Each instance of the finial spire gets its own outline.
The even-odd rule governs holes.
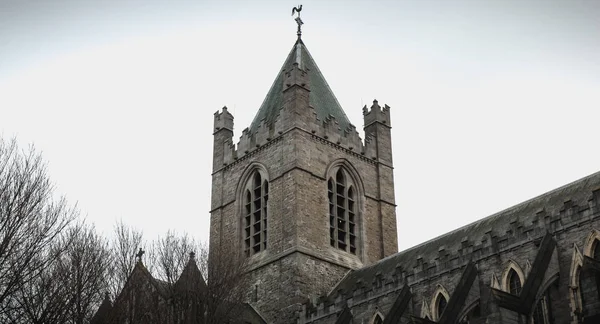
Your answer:
[[[302,34],[301,27],[304,24],[300,17],[300,13],[302,9],[302,5],[297,6],[299,7],[294,7],[292,10],[292,17],[296,12],[298,15],[295,19],[295,20],[297,23],[298,27],[297,31],[298,39],[300,39]]]

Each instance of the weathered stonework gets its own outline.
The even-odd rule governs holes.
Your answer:
[[[213,180],[211,216],[211,251],[220,251],[224,243],[235,257],[244,258],[242,243],[242,201],[240,189],[255,168],[260,168],[268,174],[269,190],[267,232],[267,249],[249,257],[252,285],[258,292],[254,305],[270,323],[293,323],[302,304],[328,292],[349,270],[361,268],[397,251],[395,210],[391,154],[391,137],[389,123],[389,107],[380,108],[376,101],[370,111],[364,113],[370,124],[365,130],[370,140],[363,143],[351,123],[345,131],[339,129],[334,118],[318,120],[319,111],[310,105],[310,98],[321,90],[312,92],[309,74],[317,72],[304,70],[297,63],[289,67],[284,66],[282,94],[268,94],[282,96],[282,107],[271,107],[278,111],[262,113],[276,115],[271,124],[261,122],[253,131],[245,130],[237,146],[232,145],[233,118],[226,109],[215,114]],[[327,180],[333,176],[329,170],[340,165],[352,178],[358,194],[356,204],[358,219],[356,231],[357,249],[354,254],[330,246],[329,204],[327,193]]]
[[[365,139],[361,139],[342,111],[303,43],[298,40],[251,126],[243,131],[238,144],[233,144],[233,117],[225,110],[215,113],[213,180],[211,216],[211,251],[226,245],[233,257],[244,258],[243,243],[241,188],[256,168],[268,175],[269,190],[267,233],[267,249],[248,257],[254,294],[249,294],[249,302],[270,323],[373,323],[378,315],[386,324],[395,323],[595,323],[600,322],[600,252],[600,177],[597,173],[397,254],[390,108],[375,101],[370,108],[363,107]],[[358,216],[356,253],[352,253],[333,247],[330,243],[328,183],[334,169],[342,166],[357,190],[356,207]],[[510,268],[518,275],[519,294],[509,294]]]

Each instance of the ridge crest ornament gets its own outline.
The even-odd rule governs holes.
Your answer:
[[[302,5],[300,5],[298,6],[293,8],[292,11],[292,17],[296,12],[298,15],[295,19],[296,22],[298,26],[297,32],[298,38],[299,40],[301,37],[302,32],[301,30],[301,26],[304,24],[302,20],[301,21],[300,13],[302,10]]]

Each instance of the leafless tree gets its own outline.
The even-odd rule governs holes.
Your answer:
[[[64,274],[66,280],[63,284],[67,285],[69,302],[69,316],[73,324],[82,324],[88,322],[93,316],[96,309],[103,299],[104,295],[108,288],[108,278],[111,261],[111,257],[108,247],[108,242],[97,234],[94,228],[86,225],[82,225],[78,227],[70,229],[70,242],[60,263],[58,263],[59,271]]]
[[[93,227],[82,224],[68,228],[66,232],[46,253],[42,253],[38,258],[53,258],[49,266],[39,270],[36,276],[27,282],[22,284],[20,289],[13,294],[13,299],[20,306],[12,314],[19,314],[22,323],[34,323],[59,324],[63,323],[80,324],[89,322],[100,303],[107,288],[107,278],[110,260],[110,256],[106,241],[96,233]],[[20,322],[15,319],[15,323]]]
[[[150,253],[150,264],[155,273],[156,278],[166,283],[170,286],[174,286],[188,262],[189,254],[198,251],[199,245],[188,234],[178,235],[172,231],[168,231],[165,236],[160,237],[156,240],[152,242]]]
[[[245,301],[247,291],[246,264],[238,259],[223,251],[214,250],[209,264],[209,254],[207,245],[198,243],[187,234],[180,235],[170,231],[166,235],[157,239],[150,244],[150,254],[145,263],[152,269],[155,284],[161,287],[162,297],[169,305],[172,316],[171,320],[175,323],[236,323],[240,320],[246,308]],[[151,317],[157,319],[164,315],[164,309],[158,309]]]
[[[0,137],[0,321],[11,320],[13,310],[20,307],[13,298],[14,294],[35,278],[53,263],[60,253],[50,250],[53,243],[77,215],[76,208],[69,208],[64,198],[55,199],[52,185],[47,175],[46,166],[41,157],[32,147],[27,150],[20,150],[15,140],[6,141]]]
[[[136,253],[139,249],[144,247],[143,235],[142,232],[125,224],[121,221],[120,221],[114,225],[114,236],[111,242],[110,247],[112,255],[112,274],[110,278],[110,290],[111,294],[114,298],[118,297],[119,292],[122,290],[126,282],[133,270],[137,261],[136,257]]]
[[[213,248],[210,252],[210,259],[207,247],[200,254],[200,262],[207,272],[207,288],[203,297],[206,315],[205,324],[230,323],[243,323],[244,306],[248,296],[249,286],[249,278],[247,274],[248,266],[245,260],[238,254],[223,248]]]

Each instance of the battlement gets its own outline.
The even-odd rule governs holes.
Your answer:
[[[346,150],[370,160],[376,160],[376,139],[372,134],[368,134],[364,140],[361,138],[355,126],[351,124],[342,129],[334,116],[329,115],[324,121],[317,118],[316,114],[313,114],[313,118],[310,118],[307,124],[297,126],[323,141]],[[248,128],[243,130],[236,146],[232,140],[225,140],[225,150],[223,166],[229,165],[238,162],[253,152],[267,145],[273,140],[286,132],[293,127],[286,118],[288,119],[292,117],[282,107],[272,123],[268,124],[262,119],[253,132]],[[222,113],[215,113],[215,132],[222,128],[231,129],[225,126],[233,127],[233,116],[229,113],[225,107]]]
[[[222,129],[227,129],[231,131],[233,131],[234,123],[234,118],[232,114],[228,112],[228,110],[226,106],[222,107],[222,112],[216,111],[214,114],[214,128],[213,132],[216,132]]]
[[[576,230],[600,218],[600,173],[599,173],[513,207],[437,238],[391,256],[373,265],[353,272],[346,276],[328,296],[323,296],[306,303],[298,315],[298,323],[310,323],[331,316],[335,317],[346,307],[352,307],[399,291],[405,283],[411,287],[426,282],[441,280],[448,275],[460,276],[461,270],[470,261],[479,262],[526,244],[538,245],[546,233],[558,236],[567,231]],[[477,230],[469,230],[473,225]]]
[[[372,124],[378,122],[385,125],[391,127],[390,111],[390,107],[386,104],[382,109],[379,105],[377,100],[374,100],[372,105],[369,110],[366,105],[363,108],[364,123],[365,127],[367,127]]]

